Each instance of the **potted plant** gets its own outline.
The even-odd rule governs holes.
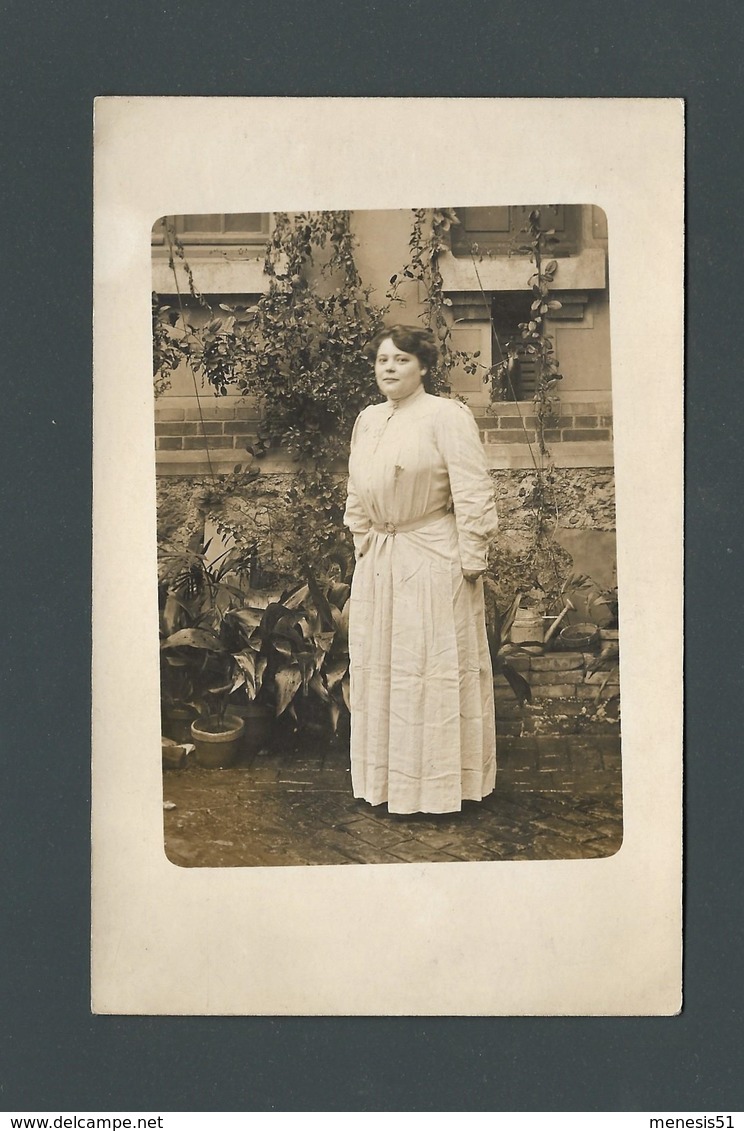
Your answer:
[[[284,683],[284,697],[292,692],[286,707],[299,724],[318,707],[333,733],[337,732],[341,719],[347,717],[349,709],[349,674],[348,623],[350,588],[348,583],[333,577],[320,579],[308,572],[307,581],[284,598],[285,607],[297,614],[297,627],[302,637],[302,643],[295,637],[299,647],[297,656],[287,657],[303,671],[302,683],[298,684],[296,674],[287,687],[285,675],[279,680]]]
[[[196,748],[196,758],[202,765],[225,766],[235,760],[245,727],[244,721],[237,712],[229,710],[234,695],[244,689],[255,693],[261,677],[262,663],[255,664],[250,644],[251,624],[246,625],[243,613],[246,600],[245,588],[241,581],[243,566],[240,550],[230,550],[211,560],[209,542],[201,549],[197,537],[187,549],[164,554],[161,587],[164,596],[161,615],[161,656],[172,685],[180,680],[181,693],[190,697],[181,701],[197,709],[198,717],[191,724],[191,736]]]
[[[199,763],[224,766],[233,758],[248,723],[243,743],[255,752],[268,742],[272,720],[290,719],[295,731],[323,728],[336,734],[349,709],[348,609],[350,585],[336,577],[317,578],[312,574],[263,606],[246,580],[249,567],[236,547],[211,560],[209,541],[202,549],[197,537],[187,549],[162,553],[161,649],[164,697],[199,712],[190,729]]]
[[[195,695],[189,660],[175,650],[162,650],[160,656],[161,718],[161,732],[163,737],[180,744],[191,741],[191,724],[197,714],[193,702]]]
[[[284,591],[278,599],[261,608],[247,604],[231,613],[241,626],[244,646],[233,656],[240,671],[248,700],[269,709],[275,719],[291,719],[295,730],[312,729],[323,725],[336,734],[341,719],[348,711],[348,614],[349,584],[332,579],[318,579],[308,574],[308,580]]]

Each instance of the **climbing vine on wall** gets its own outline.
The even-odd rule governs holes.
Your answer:
[[[525,502],[533,517],[533,536],[524,567],[536,590],[545,590],[548,601],[556,599],[564,568],[554,536],[559,516],[559,504],[553,460],[546,443],[545,433],[557,416],[559,401],[557,389],[561,379],[553,339],[547,329],[547,318],[562,307],[560,301],[550,296],[558,265],[557,260],[549,258],[553,248],[559,241],[554,229],[542,228],[540,209],[532,209],[514,253],[528,256],[534,267],[527,281],[530,303],[523,322],[519,323],[520,335],[504,343],[501,358],[487,374],[493,400],[500,399],[505,385],[514,398],[512,377],[522,358],[530,359],[535,364],[536,382],[533,403],[537,456],[530,445],[534,464],[532,487]]]
[[[178,295],[178,309],[156,300],[153,309],[154,366],[157,392],[163,391],[178,361],[185,358],[196,381],[219,396],[233,390],[257,398],[262,416],[255,456],[279,445],[298,462],[289,496],[291,548],[300,569],[337,561],[350,570],[351,558],[342,520],[345,487],[343,471],[353,422],[361,409],[379,397],[366,344],[390,316],[405,283],[418,283],[423,322],[436,334],[442,361],[433,375],[435,392],[449,392],[454,369],[481,373],[496,400],[521,358],[531,358],[537,371],[534,411],[537,441],[533,485],[525,504],[533,516],[534,541],[524,572],[545,578],[544,561],[550,561],[558,510],[553,469],[544,434],[556,409],[560,374],[546,320],[561,304],[550,295],[558,264],[549,254],[558,237],[541,227],[539,210],[532,211],[515,253],[530,256],[534,269],[527,282],[528,298],[518,336],[504,344],[500,361],[488,368],[475,353],[454,349],[451,299],[446,295],[440,264],[449,247],[449,229],[460,221],[452,208],[413,209],[407,263],[391,276],[388,292],[378,304],[363,285],[355,260],[355,243],[348,211],[276,213],[263,264],[269,287],[254,303],[212,306],[200,292],[173,224],[165,224],[169,257],[178,290],[177,264],[185,270],[189,295]]]
[[[415,281],[420,284],[423,319],[437,340],[440,351],[440,363],[432,377],[434,390],[440,393],[450,393],[452,372],[459,367],[468,373],[474,373],[480,366],[478,360],[481,351],[469,352],[455,349],[452,343],[452,300],[446,296],[440,266],[440,256],[449,250],[449,232],[453,224],[460,223],[453,208],[437,208],[432,209],[414,209],[412,230],[409,242],[409,261],[401,271],[391,277],[389,297],[396,302],[398,288],[403,280]]]
[[[161,302],[157,294],[153,293],[152,300],[153,371],[154,393],[157,398],[170,388],[172,375],[184,359],[184,354],[181,337],[176,331],[180,312]]]
[[[347,211],[274,214],[274,228],[266,249],[264,268],[270,285],[253,306],[221,305],[217,315],[200,293],[172,225],[168,234],[172,268],[179,258],[186,269],[191,301],[204,309],[205,324],[197,326],[182,304],[176,345],[195,376],[220,396],[230,389],[255,397],[261,407],[261,423],[254,455],[260,456],[278,444],[298,462],[289,499],[292,512],[291,537],[299,568],[324,564],[329,555],[337,562],[350,553],[342,522],[345,486],[338,467],[346,457],[353,423],[361,409],[379,397],[366,347],[381,325],[390,303],[383,307],[372,302],[369,290],[363,287],[354,259],[354,242]]]
[[[525,320],[519,324],[520,336],[507,342],[501,358],[492,368],[489,374],[493,399],[497,400],[504,385],[510,386],[513,372],[520,359],[528,358],[535,363],[537,376],[534,400],[537,440],[541,457],[549,455],[545,440],[545,431],[556,414],[558,400],[556,390],[561,379],[552,336],[547,332],[546,320],[551,313],[561,309],[561,302],[551,297],[551,289],[558,267],[557,259],[544,260],[554,245],[559,242],[554,229],[543,229],[540,224],[541,216],[539,208],[530,212],[522,235],[527,237],[516,245],[514,252],[529,256],[535,268],[526,282],[531,295],[531,302]]]
[[[260,297],[245,330],[244,371],[237,381],[239,391],[258,397],[263,413],[262,437],[268,442],[281,442],[291,455],[312,465],[325,465],[345,455],[352,426],[358,412],[378,395],[371,366],[365,354],[366,345],[382,323],[384,310],[370,301],[369,291],[362,287],[354,259],[348,212],[318,212],[294,215],[276,213],[274,230],[266,252],[265,271],[270,280],[267,292]]]
[[[346,484],[338,470],[346,457],[353,424],[360,410],[379,396],[365,346],[382,324],[385,311],[371,301],[369,290],[363,288],[355,262],[349,212],[276,213],[274,229],[266,250],[265,269],[270,285],[255,307],[245,330],[245,368],[235,384],[242,393],[256,396],[262,410],[258,453],[277,443],[298,461],[289,500],[293,515],[292,538],[297,561],[306,567],[345,559],[350,569],[349,548],[342,523]]]

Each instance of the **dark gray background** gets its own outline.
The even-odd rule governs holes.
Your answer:
[[[742,543],[738,487],[741,414],[741,7],[726,1],[611,4],[377,0],[373,3],[230,0],[141,2],[8,0],[0,16],[3,162],[2,349],[3,678],[3,898],[1,1107],[5,1110],[487,1111],[640,1110],[730,1110],[744,1107],[740,1067],[742,997],[741,790],[741,655],[738,638]],[[665,1019],[305,1019],[93,1018],[88,1013],[90,473],[91,441],[91,126],[93,98],[98,95],[682,96],[688,104],[687,636],[687,804],[686,995],[683,1015]]]

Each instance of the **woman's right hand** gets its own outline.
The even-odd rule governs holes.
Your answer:
[[[355,560],[358,560],[363,557],[369,546],[371,539],[371,531],[367,531],[362,533],[354,534],[353,539],[355,555]]]

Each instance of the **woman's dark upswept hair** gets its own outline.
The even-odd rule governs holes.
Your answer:
[[[390,337],[396,347],[406,353],[413,355],[426,370],[423,380],[424,390],[430,393],[434,391],[433,371],[439,362],[439,353],[433,333],[429,330],[414,326],[398,324],[381,329],[369,343],[365,352],[373,362],[382,342]]]

